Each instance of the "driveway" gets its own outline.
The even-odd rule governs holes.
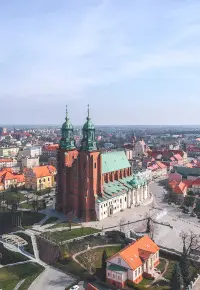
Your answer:
[[[60,271],[53,268],[49,267],[43,273],[37,277],[35,281],[33,282],[29,288],[29,290],[36,290],[40,289],[51,290],[63,290],[68,286],[69,286],[76,281],[74,277],[64,273]]]

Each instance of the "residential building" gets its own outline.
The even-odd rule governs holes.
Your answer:
[[[12,157],[11,158],[15,157],[18,153],[19,149],[18,147],[0,147],[0,157],[4,158],[8,158]]]
[[[45,156],[52,157],[56,157],[57,155],[57,150],[59,146],[59,144],[47,144],[43,146],[42,149],[42,155]]]
[[[6,168],[1,171],[0,172],[0,184],[1,190],[6,190],[12,187],[23,187],[25,183],[25,179],[23,174],[17,174],[13,173],[12,169],[10,168]]]
[[[8,158],[4,158],[0,159],[0,171],[2,168],[9,167],[15,167],[19,164],[18,163],[16,159]]]
[[[18,160],[21,160],[23,158],[27,158],[25,157],[31,158],[35,158],[40,156],[42,152],[42,151],[41,147],[37,146],[28,146],[26,147],[25,147],[21,150],[19,151],[18,156]]]
[[[147,167],[147,169],[151,170],[152,172],[152,178],[157,179],[155,178],[159,178],[163,179],[167,178],[167,166],[162,162],[158,161],[154,161],[154,162],[149,163]]]
[[[106,276],[107,282],[119,288],[123,288],[129,283],[133,283],[137,284],[141,282],[144,277],[149,278],[154,277],[155,273],[155,268],[159,263],[159,247],[146,235],[123,249],[119,252],[107,259]]]
[[[48,166],[40,166],[26,169],[24,172],[25,178],[25,188],[27,189],[31,189],[39,191],[44,189],[53,187],[55,184],[55,182],[56,168],[51,165],[46,165]]]
[[[91,121],[88,110],[87,120],[82,129],[83,136],[80,149],[76,149],[73,133],[73,127],[69,120],[67,111],[65,121],[62,127],[62,136],[57,154],[57,172],[56,209],[67,215],[72,213],[77,217],[86,221],[95,220],[99,220],[112,215],[121,210],[131,207],[144,201],[149,197],[149,189],[148,182],[137,177],[133,177],[131,166],[126,156],[124,151],[120,151],[100,152],[97,148],[95,136],[95,128]]]
[[[30,168],[39,166],[39,157],[23,157],[21,160],[21,164],[22,168]]]

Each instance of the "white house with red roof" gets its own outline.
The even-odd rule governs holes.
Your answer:
[[[159,247],[146,235],[123,249],[119,252],[107,259],[106,276],[107,282],[119,288],[124,288],[127,282],[136,284],[140,283],[143,277],[154,277],[155,273],[155,268],[159,263]]]

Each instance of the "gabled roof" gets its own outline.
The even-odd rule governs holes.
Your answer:
[[[131,166],[128,160],[124,151],[111,151],[113,152],[102,153],[102,174],[111,172],[116,171],[121,169],[130,168]]]
[[[33,167],[31,170],[35,173],[36,177],[37,178],[49,176],[54,175],[52,174],[56,173],[56,168],[54,166],[50,165],[43,165],[45,166],[41,166]],[[29,169],[28,171],[25,171],[25,174],[28,174],[29,173]]]
[[[117,256],[120,256],[133,271],[143,264],[143,261],[148,258],[151,254],[155,254],[159,249],[159,248],[147,235],[143,237],[120,251],[113,256],[108,259],[107,261],[112,263],[112,259]]]
[[[196,186],[199,185],[200,185],[200,178],[198,178],[194,181],[193,181],[192,185]]]
[[[183,160],[182,156],[179,154],[174,154],[174,156],[173,156],[176,160],[180,161]]]
[[[159,169],[166,169],[168,167],[166,165],[159,161],[156,161],[157,165],[161,168]]]

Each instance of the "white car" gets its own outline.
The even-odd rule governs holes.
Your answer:
[[[77,285],[75,285],[71,287],[70,290],[75,290],[79,289],[79,286]]]

